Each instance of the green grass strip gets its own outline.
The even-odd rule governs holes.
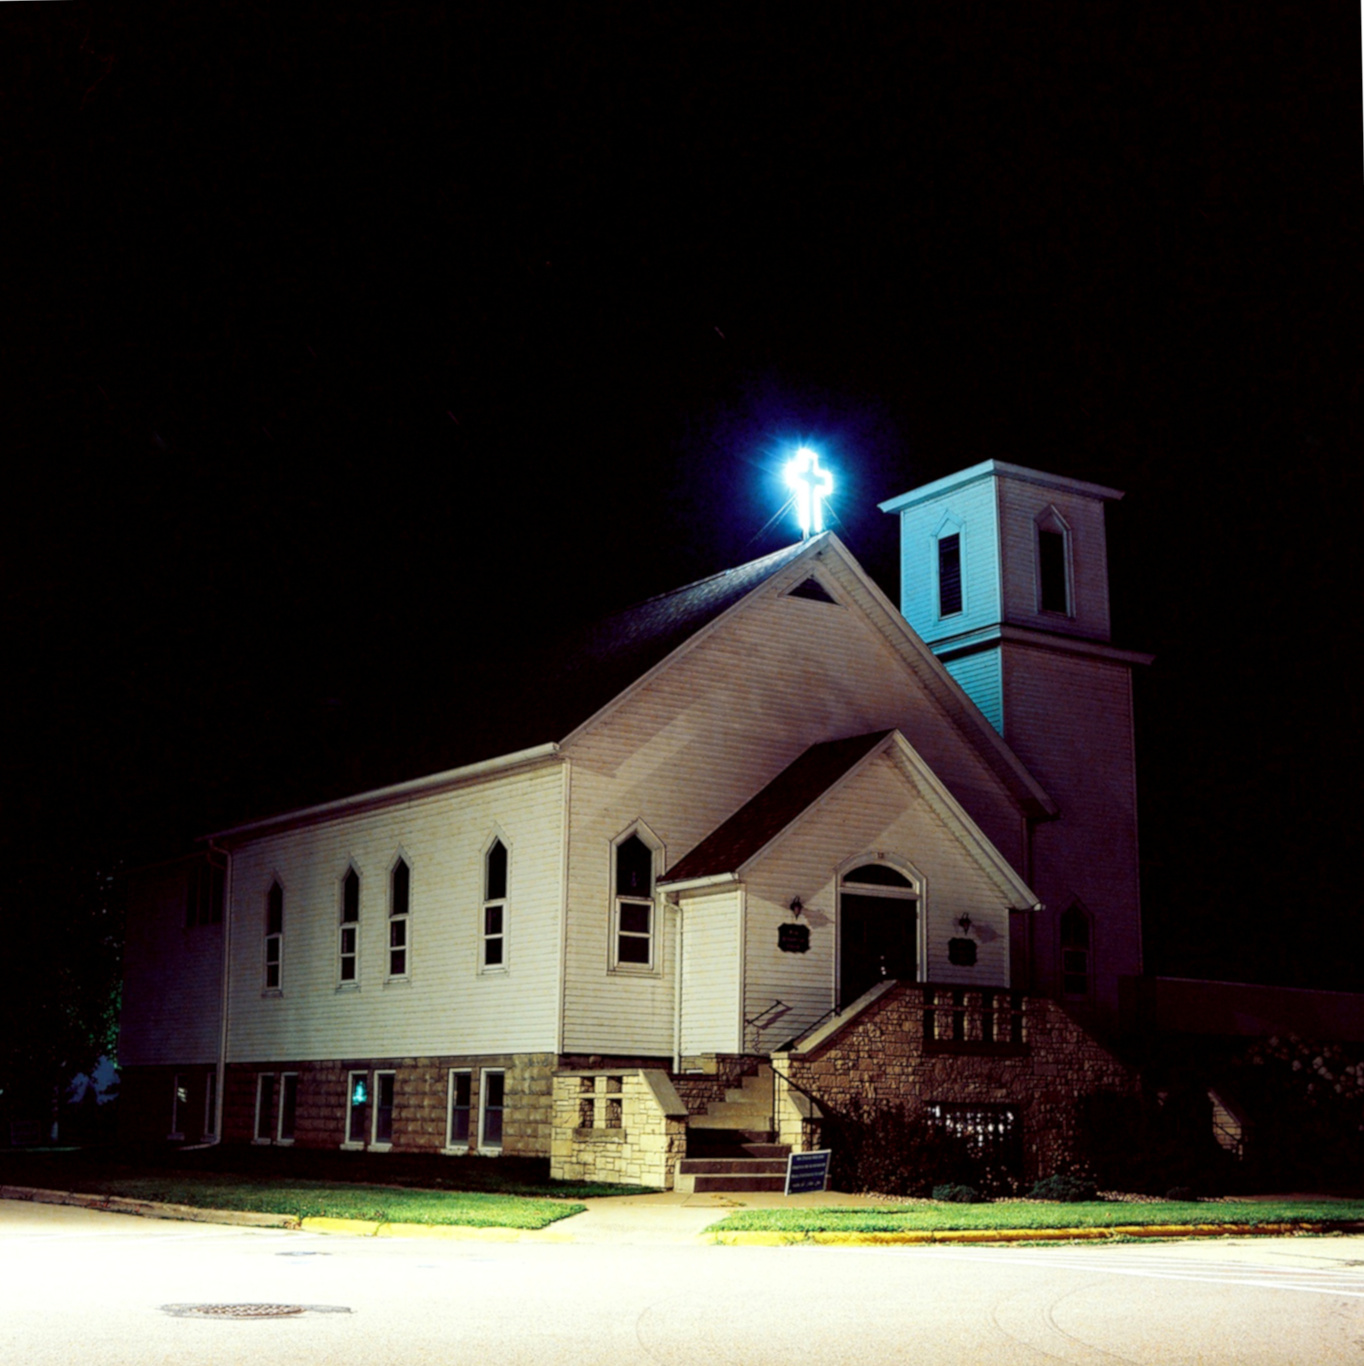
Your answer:
[[[340,1185],[317,1182],[255,1182],[225,1178],[188,1180],[181,1178],[142,1177],[82,1183],[82,1189],[98,1193],[212,1209],[286,1214],[301,1217],[329,1217],[391,1223],[539,1229],[584,1210],[584,1205],[567,1201],[474,1192],[432,1191],[360,1185]]]
[[[1054,1203],[1007,1201],[965,1206],[914,1200],[881,1208],[848,1208],[754,1209],[735,1212],[709,1227],[708,1232],[887,1232],[1077,1228],[1110,1228],[1119,1226],[1312,1223],[1364,1222],[1364,1201],[1258,1201],[1125,1203],[1119,1202]]]

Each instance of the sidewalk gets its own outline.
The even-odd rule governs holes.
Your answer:
[[[540,1230],[443,1225],[381,1224],[366,1221],[213,1210],[118,1197],[0,1185],[0,1198],[66,1205],[146,1217],[368,1237],[424,1238],[472,1241],[615,1245],[729,1245],[774,1246],[805,1242],[832,1245],[1003,1243],[1061,1241],[1102,1241],[1122,1237],[1173,1238],[1263,1236],[1335,1231],[1364,1232],[1364,1225],[1294,1224],[1250,1226],[1201,1224],[1067,1228],[1060,1210],[1055,1228],[1017,1230],[793,1233],[737,1232],[704,1236],[704,1230],[731,1212],[742,1209],[874,1209],[887,1203],[875,1196],[822,1192],[787,1197],[779,1193],[701,1194],[670,1192],[584,1199],[585,1210]]]

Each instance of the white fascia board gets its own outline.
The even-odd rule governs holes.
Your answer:
[[[914,669],[917,660],[941,692],[938,700],[951,718],[951,711],[944,703],[944,695],[953,699],[961,714],[961,729],[971,727],[983,746],[992,751],[1047,816],[1055,817],[1061,809],[1035,778],[932,651],[833,533],[827,533],[830,546],[837,549],[842,562],[871,600],[871,604],[881,615],[886,636],[893,649]]]
[[[664,877],[657,880],[656,885],[658,889],[673,893],[701,890],[726,885],[734,885],[740,881],[737,872],[727,872],[676,881]]]
[[[233,840],[288,826],[303,824],[341,814],[353,814],[459,786],[554,758],[559,754],[560,746],[555,741],[491,759],[315,805],[285,812],[199,837],[201,841]]]
[[[895,730],[884,749],[895,749],[903,770],[926,800],[978,864],[982,867],[1010,901],[1011,909],[1031,909],[1037,905],[1039,899],[965,810],[903,735]]]
[[[1003,477],[1056,490],[1108,501],[1120,501],[1125,493],[1114,488],[991,459],[918,487],[878,504],[879,509],[888,513],[895,513],[989,477]]]
[[[560,748],[566,750],[582,736],[604,722],[677,661],[709,639],[721,626],[750,605],[755,596],[775,583],[785,581],[796,566],[804,565],[829,541],[837,542],[832,532],[827,531],[811,538],[804,549],[771,577],[747,592],[728,608],[695,632],[648,671],[641,675],[594,714],[581,723],[560,742]]]

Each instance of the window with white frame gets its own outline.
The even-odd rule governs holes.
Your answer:
[[[655,910],[654,899],[655,850],[635,831],[615,844],[613,852],[613,890],[612,967],[620,970],[649,971],[655,968]]]
[[[394,1071],[376,1071],[373,1078],[373,1115],[372,1146],[387,1147],[392,1144],[396,1077]]]
[[[937,545],[938,616],[945,617],[960,613],[963,608],[962,579],[961,538],[959,530],[946,531],[938,536]]]
[[[257,1078],[255,1123],[253,1141],[257,1143],[271,1143],[274,1132],[275,1108],[275,1088],[276,1078],[273,1073],[259,1073]]]
[[[366,1141],[370,1104],[370,1084],[368,1071],[351,1071],[348,1075],[346,1130],[345,1135],[345,1146],[363,1147]]]
[[[400,856],[392,869],[390,883],[389,951],[388,974],[390,978],[402,978],[408,975],[410,944],[409,931],[410,901],[411,889],[409,864]]]
[[[454,1150],[466,1150],[470,1142],[471,1130],[472,1072],[467,1070],[451,1069],[449,1076],[449,1098],[446,1148]]]
[[[505,1092],[505,1075],[502,1070],[484,1069],[481,1074],[480,1089],[480,1112],[479,1151],[490,1152],[500,1151],[503,1144],[503,1123]]]
[[[358,943],[360,900],[360,880],[355,868],[351,865],[342,879],[339,934],[339,980],[341,984],[352,984],[358,982]]]
[[[282,886],[277,879],[272,882],[266,895],[264,949],[264,985],[266,990],[276,991],[282,988],[282,953],[284,894]]]
[[[276,1141],[282,1144],[289,1144],[293,1142],[295,1134],[297,1107],[298,1081],[298,1073],[285,1072],[280,1075],[278,1114],[278,1121],[276,1129]]]
[[[1056,510],[1049,507],[1037,520],[1037,599],[1039,612],[1068,616],[1072,615],[1072,604],[1069,526]]]
[[[217,1136],[217,1076],[216,1071],[210,1071],[205,1074],[205,1094],[203,1136],[208,1137]]]
[[[481,968],[486,969],[500,969],[506,966],[506,943],[509,861],[508,850],[500,839],[494,839],[484,857],[484,894],[482,910],[481,947]]]
[[[168,1138],[179,1139],[184,1137],[182,1126],[188,1102],[188,1079],[182,1074],[175,1074],[173,1078],[171,1124]]]

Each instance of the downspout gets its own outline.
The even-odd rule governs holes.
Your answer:
[[[674,1028],[673,1073],[678,1076],[681,1072],[682,984],[684,941],[683,937],[684,921],[679,893],[669,893],[665,899],[675,912],[676,929],[675,934],[674,994],[675,1001]]]
[[[225,1076],[228,1029],[229,996],[233,894],[232,881],[233,861],[230,851],[217,848],[210,838],[209,851],[222,853],[225,860],[223,928],[223,956],[220,1013],[220,1035],[217,1066],[215,1113],[215,1132],[203,1146],[215,1146],[221,1143],[225,1122],[224,1102],[225,1098]]]

